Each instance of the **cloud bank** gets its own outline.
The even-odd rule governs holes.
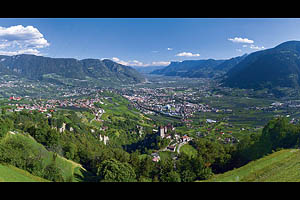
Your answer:
[[[128,66],[146,67],[151,66],[166,66],[170,64],[170,62],[166,61],[154,61],[150,63],[144,63],[140,61],[136,60],[132,60],[126,61],[120,59],[116,57],[112,57],[114,58],[111,58],[111,60],[117,63]]]
[[[41,49],[50,46],[50,44],[44,37],[42,33],[36,28],[32,26],[27,26],[25,27],[21,25],[15,25],[17,26],[3,27],[0,26],[0,50],[1,48],[0,54],[5,55],[29,54],[40,55],[40,51],[37,49]]]
[[[190,52],[182,52],[177,54],[174,56],[185,57],[198,57],[201,55],[197,53],[198,54],[194,54]]]

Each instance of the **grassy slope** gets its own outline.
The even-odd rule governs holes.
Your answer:
[[[81,181],[79,177],[83,177],[82,172],[83,171],[85,171],[80,164],[74,162],[58,155],[56,162],[57,166],[62,170],[62,174],[65,180],[72,175],[76,174],[74,178],[72,180],[76,182]],[[19,134],[11,135],[13,134],[7,134],[5,138],[3,138],[1,142],[4,142],[4,140],[22,140],[26,141],[26,143],[31,145],[37,151],[41,152],[42,156],[42,161],[44,164],[44,166],[49,165],[51,161],[53,156],[53,152],[47,151],[43,145],[37,142],[30,136]]]
[[[39,177],[33,175],[26,171],[20,169],[13,166],[8,165],[4,165],[0,164],[0,182],[49,182],[49,181]]]
[[[216,175],[209,180],[209,182],[300,182],[300,149],[286,149],[271,154],[264,157],[255,161],[253,161],[242,167],[227,172],[223,174]]]

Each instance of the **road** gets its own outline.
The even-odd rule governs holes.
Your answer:
[[[186,142],[183,142],[178,144],[177,153],[179,154],[180,153],[180,149],[182,145],[186,144]]]

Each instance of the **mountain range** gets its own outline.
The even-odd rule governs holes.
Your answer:
[[[287,41],[273,48],[257,51],[250,54],[245,54],[241,56],[225,60],[217,60],[213,59],[201,60],[188,60],[180,62],[173,62],[165,68],[155,70],[150,74],[158,74],[168,76],[176,76],[194,78],[218,78],[223,86],[248,89],[262,89],[267,88],[271,89],[280,87],[283,88],[293,88],[300,89],[300,41]]]
[[[280,87],[299,88],[300,80],[300,41],[289,41],[281,44],[273,48],[268,49],[255,52],[249,55],[236,65],[228,71],[223,81],[224,86],[241,88],[245,88],[258,89]]]
[[[198,78],[203,77],[207,78],[212,76],[211,71],[211,69],[224,62],[224,60],[220,60],[209,59],[205,60],[187,60],[180,62],[171,62],[167,67],[153,71],[151,74],[156,74],[168,76],[176,76],[194,78]]]
[[[166,67],[167,66],[149,66],[145,67],[135,66],[131,66],[139,72],[143,74],[148,74],[156,70],[162,69]]]
[[[180,62],[171,62],[168,66],[136,67],[132,67],[119,64],[108,59],[101,60],[99,59],[87,59],[79,60],[72,58],[54,58],[24,54],[11,56],[0,55],[0,73],[1,77],[9,75],[24,79],[61,84],[83,86],[119,86],[125,84],[132,84],[144,82],[145,78],[141,73],[147,73],[168,76],[176,76],[194,78],[212,78],[219,77],[223,86],[240,88],[257,89],[281,87],[300,88],[300,41],[289,41],[281,44],[276,47],[229,59],[217,60],[213,59],[199,60],[187,60]]]
[[[24,54],[13,56],[8,56],[0,55],[0,71],[1,75],[13,75],[17,77],[35,80],[64,84],[72,81],[73,84],[81,84],[85,82],[94,83],[99,86],[104,85],[124,84],[139,83],[145,80],[141,74],[131,67],[119,64],[107,59],[102,60],[96,59],[87,59],[79,60],[72,58],[54,58],[39,56]]]
[[[224,74],[238,63],[247,56],[246,53],[245,55],[237,57],[232,58],[227,60],[217,60],[213,59],[199,60],[187,60],[180,62],[171,62],[171,64],[166,67],[162,69],[155,70],[150,74],[156,74],[168,76],[176,76],[194,78],[210,78],[214,77],[217,73],[222,74]]]

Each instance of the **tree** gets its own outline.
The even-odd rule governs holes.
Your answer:
[[[202,156],[203,160],[203,161],[206,165],[211,166],[212,170],[216,173],[222,172],[226,165],[230,160],[231,156],[223,145],[219,143],[210,141],[206,139],[196,139],[192,142],[192,146],[196,149],[198,153],[197,154]]]
[[[2,108],[1,111],[2,111],[2,115],[5,115],[6,113],[6,108]]]
[[[54,153],[53,156],[51,163],[45,167],[43,174],[43,178],[47,179],[51,181],[58,182],[63,182],[64,180],[61,174],[61,172],[59,168],[57,167],[56,162],[57,154]]]
[[[136,180],[136,175],[134,171],[131,166],[127,163],[123,163],[118,161],[115,159],[111,158],[102,162],[98,168],[97,174],[99,177],[101,182],[135,182]]]
[[[163,176],[162,181],[165,182],[181,182],[181,179],[180,174],[175,171],[171,171],[169,172],[165,175]]]
[[[5,119],[0,118],[0,138],[4,136],[5,136],[6,133],[12,128],[13,128],[13,122],[11,120],[7,119],[3,120]]]
[[[140,153],[139,155],[138,151],[136,151],[130,154],[130,160],[129,162],[134,169],[137,176],[138,176],[140,167],[141,167],[141,162],[139,157]]]
[[[184,182],[191,182],[195,180],[196,176],[196,174],[192,171],[188,170],[184,170],[180,173],[181,175],[181,181]]]
[[[152,172],[154,168],[154,164],[152,160],[148,155],[147,157],[142,160],[140,164],[140,174],[145,177],[149,177],[151,176],[151,172]]]
[[[72,143],[68,143],[63,149],[63,150],[65,153],[66,158],[69,159],[73,160],[75,156],[75,155],[77,152],[76,145]]]

